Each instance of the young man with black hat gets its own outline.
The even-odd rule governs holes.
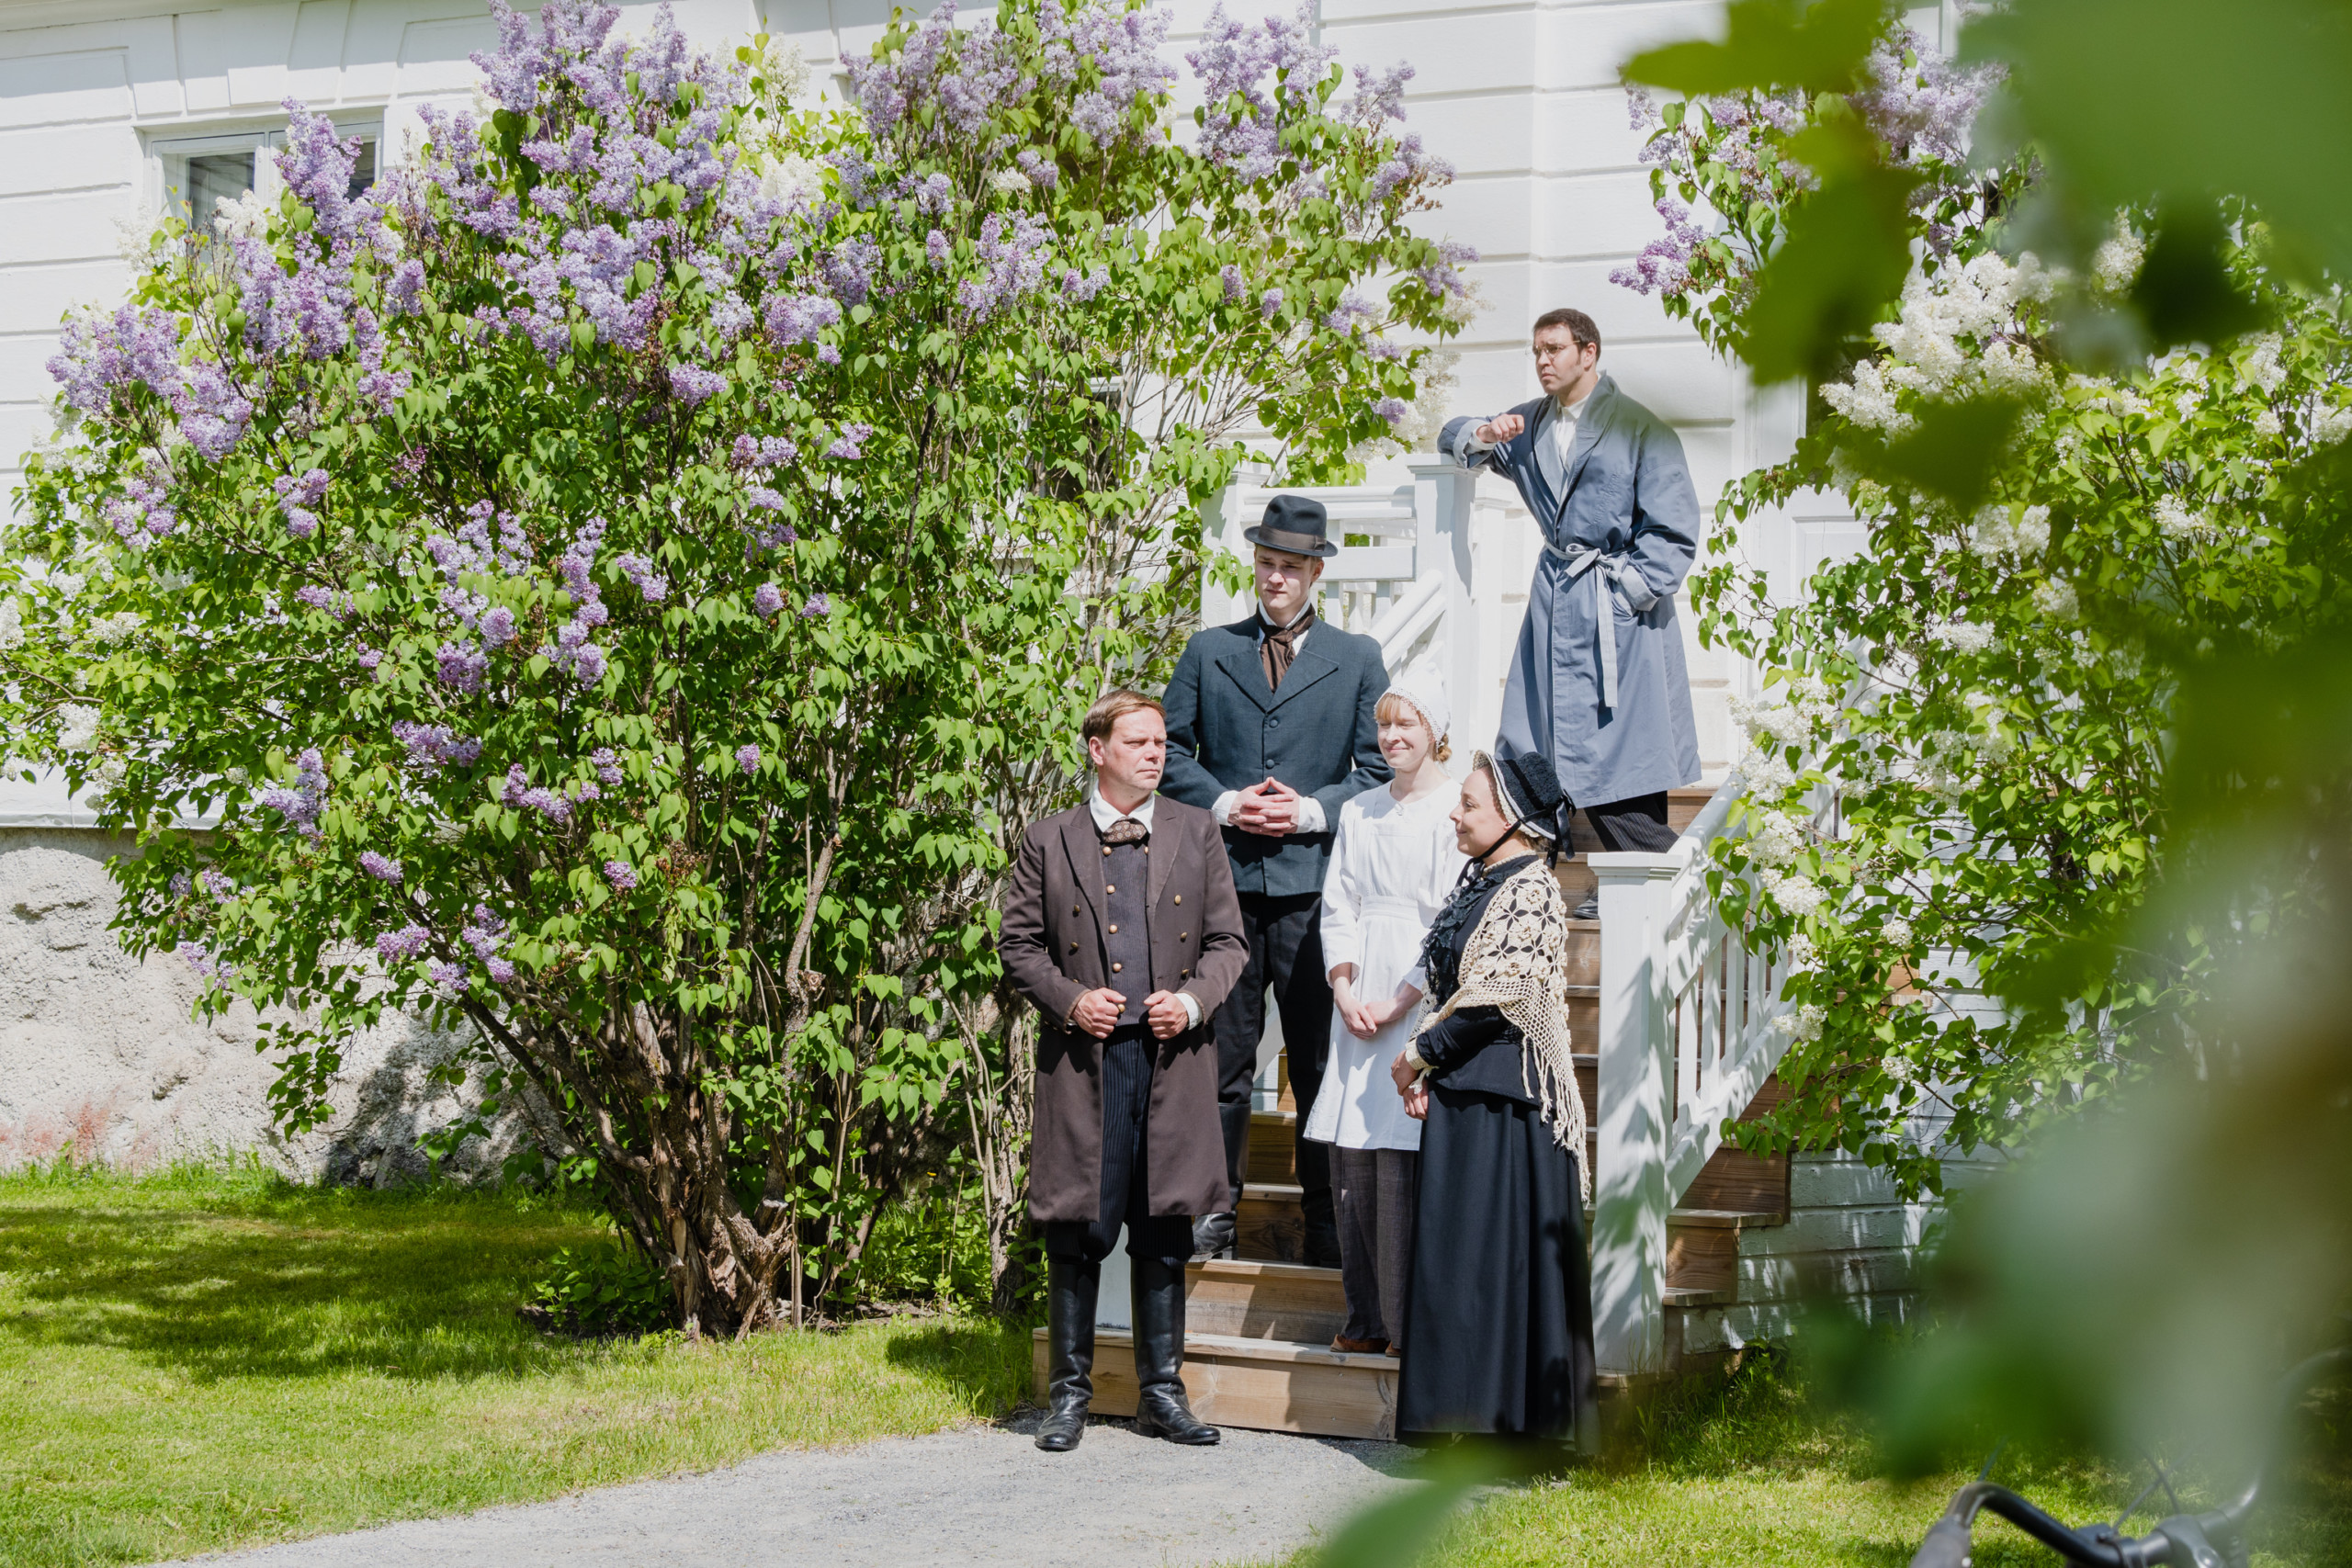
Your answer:
[[[1233,1195],[1223,1211],[1195,1222],[1195,1256],[1213,1257],[1231,1250],[1249,1136],[1250,1097],[1270,987],[1283,1027],[1295,1101],[1304,1112],[1319,1089],[1332,1005],[1318,935],[1320,899],[1340,807],[1347,799],[1391,777],[1378,748],[1375,708],[1389,682],[1377,642],[1316,620],[1314,588],[1336,546],[1329,540],[1327,510],[1311,497],[1277,495],[1244,538],[1252,546],[1259,606],[1248,619],[1202,630],[1186,646],[1165,696],[1169,750],[1161,794],[1210,811],[1221,826],[1239,898],[1249,959],[1215,1022],[1219,1058],[1219,1111]],[[1336,1268],[1339,1248],[1326,1145],[1297,1138],[1295,1145],[1306,1222],[1305,1261]]]

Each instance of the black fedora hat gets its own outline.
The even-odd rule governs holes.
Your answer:
[[[1328,515],[1325,506],[1309,497],[1280,493],[1270,500],[1260,525],[1245,529],[1244,538],[1250,544],[1290,554],[1328,558],[1338,554],[1338,547],[1328,540]]]

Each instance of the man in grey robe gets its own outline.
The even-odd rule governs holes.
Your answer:
[[[1544,397],[1488,419],[1455,418],[1442,431],[1440,448],[1466,468],[1489,469],[1511,479],[1543,530],[1545,541],[1507,684],[1497,754],[1544,754],[1606,850],[1661,851],[1672,845],[1667,791],[1697,781],[1701,771],[1675,597],[1694,559],[1702,521],[1682,447],[1674,431],[1599,370],[1600,332],[1588,314],[1566,309],[1548,311],[1534,323],[1533,350]],[[1575,918],[1593,919],[1598,907],[1589,898]]]

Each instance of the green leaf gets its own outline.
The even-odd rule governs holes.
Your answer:
[[[1738,351],[1759,382],[1775,382],[1804,376],[1826,378],[1838,371],[1847,344],[1864,334],[1899,294],[1910,265],[1906,204],[1915,179],[1905,172],[1870,167],[1826,179],[1822,188],[1795,209],[1789,220],[1787,240],[1758,275],[1755,298],[1745,317]]]
[[[1811,92],[1839,92],[1853,86],[1879,31],[1883,14],[1881,0],[1736,0],[1726,8],[1726,37],[1723,42],[1685,41],[1636,54],[1623,68],[1625,78],[1691,96],[1730,93],[1751,88],[1800,87]]]

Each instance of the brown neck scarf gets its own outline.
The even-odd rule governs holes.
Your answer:
[[[1260,621],[1265,628],[1261,647],[1262,667],[1270,688],[1277,691],[1295,656],[1295,639],[1304,635],[1316,622],[1315,613],[1311,606],[1288,626],[1275,629],[1266,620],[1261,607]]]

